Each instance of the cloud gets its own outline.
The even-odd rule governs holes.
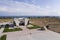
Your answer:
[[[24,2],[12,1],[13,0],[9,1],[7,0],[5,1],[1,1],[0,3],[2,3],[2,5],[0,5],[0,13],[2,11],[3,12],[7,12],[7,14],[12,15],[35,15],[42,16],[40,15],[45,16],[49,16],[53,15],[58,16],[60,15],[60,12],[51,8],[51,7],[47,5],[45,8],[43,8],[39,6],[33,4],[29,4]],[[34,2],[33,0],[32,2]]]
[[[39,11],[40,7],[41,6],[36,6],[32,4],[29,4],[21,2],[16,2],[12,3],[11,1],[12,5],[8,3],[10,6],[4,6],[0,7],[0,11],[4,11],[4,10],[10,12],[37,12],[38,9]],[[8,10],[6,10],[6,9],[7,9]]]

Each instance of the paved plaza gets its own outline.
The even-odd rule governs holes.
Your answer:
[[[44,26],[45,30],[43,31],[39,30],[39,31],[35,29],[31,30],[30,30],[26,28],[20,27],[23,28],[23,31],[12,32],[7,34],[7,40],[60,40],[60,34],[57,33],[46,29],[46,26],[45,28]]]
[[[52,31],[48,30],[44,27],[46,30],[42,30],[44,31],[35,29],[30,30],[25,27],[23,28],[23,26],[19,27],[23,29],[23,30],[22,31],[10,32],[6,33],[2,33],[2,34],[6,34],[7,36],[6,40],[60,40],[60,34]],[[3,30],[2,28],[1,30]]]
[[[27,32],[28,33],[24,32],[14,32],[16,33],[12,32],[14,33],[7,34],[7,40],[60,40],[60,34],[54,32],[47,30],[49,31],[38,31],[34,30],[36,31],[31,31],[31,33]]]

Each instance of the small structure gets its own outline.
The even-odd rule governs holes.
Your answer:
[[[4,26],[8,24],[10,26],[8,27],[20,26],[27,26],[29,23],[29,19],[27,18],[14,18],[13,22],[6,22],[0,23],[0,27],[6,27]]]
[[[16,25],[17,26],[24,26],[28,25],[29,19],[25,18],[14,18],[14,22]]]
[[[8,24],[11,28],[11,25],[13,25],[13,23],[9,22],[2,22],[4,23],[0,23],[0,27],[4,27]]]

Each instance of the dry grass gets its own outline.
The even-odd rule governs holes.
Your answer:
[[[50,28],[51,31],[52,29],[52,31],[60,33],[60,28]]]
[[[36,25],[43,26],[50,25],[50,30],[52,30],[56,32],[60,32],[60,18],[31,18],[30,21],[33,22],[31,23]],[[59,27],[58,28],[58,26],[59,26]]]
[[[30,21],[34,24],[39,25],[43,25],[54,24],[59,24],[60,23],[60,19],[56,18],[31,18]]]
[[[0,19],[0,23],[7,22],[12,22],[14,20],[12,19]]]

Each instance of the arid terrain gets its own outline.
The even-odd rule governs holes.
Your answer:
[[[30,18],[30,20],[32,23],[33,24],[41,26],[47,26],[48,25],[50,30],[57,31],[55,32],[60,32],[60,18]]]
[[[7,19],[0,19],[0,23],[7,22],[12,22],[13,20],[14,19],[10,19],[6,18]]]
[[[44,25],[55,24],[60,24],[60,19],[58,18],[31,18],[30,21],[34,23],[32,24],[41,25],[39,26]]]
[[[60,40],[60,34],[59,33],[60,33],[60,18],[31,18],[29,19],[31,25],[33,24],[36,25],[34,26],[35,28],[39,26],[39,28],[38,29],[29,29],[26,26],[19,26],[19,28],[21,28],[21,30],[18,31],[15,31],[15,28],[13,29],[11,31],[9,30],[8,31],[3,31],[8,28],[7,28],[4,29],[3,27],[0,31],[1,36],[0,37],[3,35],[3,36],[5,36],[5,38],[6,40]],[[14,20],[13,19],[8,19],[6,18],[6,19],[0,19],[0,22],[13,22]],[[44,31],[41,30],[42,27],[44,27]],[[46,26],[48,25],[50,27],[47,29],[47,27]],[[59,33],[56,33],[56,32],[59,32]],[[2,39],[4,39],[3,37]],[[51,30],[53,30],[51,31]],[[36,26],[36,27],[35,26]],[[41,28],[40,27],[41,27]],[[54,32],[53,32],[54,31]]]
[[[43,26],[47,26],[48,25],[50,30],[57,31],[55,32],[60,32],[60,18],[30,18],[29,20],[33,23],[31,24],[37,25],[42,27]],[[0,23],[3,22],[12,22],[14,20],[12,19],[8,19],[10,18],[6,19],[0,19]]]

